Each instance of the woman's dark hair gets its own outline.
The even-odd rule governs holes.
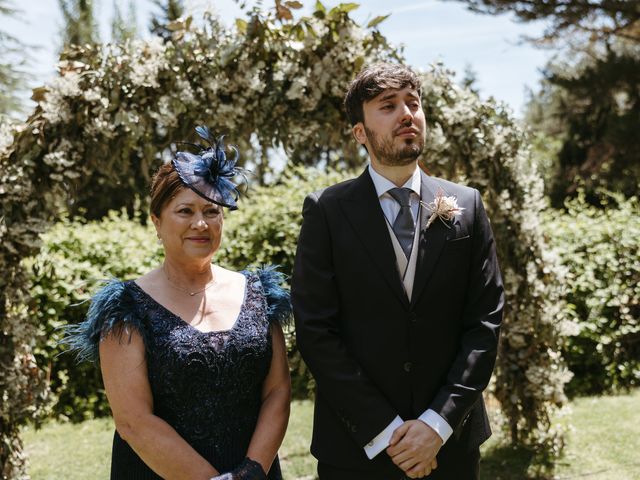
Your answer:
[[[158,218],[164,208],[182,189],[186,188],[179,176],[172,163],[170,162],[161,166],[154,175],[152,179],[150,208],[151,213]]]

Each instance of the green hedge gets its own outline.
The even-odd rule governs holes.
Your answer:
[[[574,376],[567,388],[568,395],[586,395],[614,391],[640,385],[640,214],[640,203],[636,197],[626,200],[617,196],[604,197],[603,209],[586,204],[583,196],[566,203],[566,214],[551,210],[546,214],[544,229],[566,269],[565,286],[569,312],[577,327],[567,338],[563,353]]]
[[[581,198],[567,204],[567,212],[548,211],[544,220],[545,232],[566,269],[565,285],[569,311],[577,326],[566,338],[564,356],[575,375],[568,387],[572,395],[613,391],[640,384],[640,219],[636,212],[640,211],[637,199],[622,201],[614,207],[599,209],[586,205]],[[44,249],[37,258],[30,260],[34,300],[31,313],[39,318],[40,334],[36,351],[38,362],[49,374],[54,397],[50,415],[75,421],[107,414],[108,410],[98,369],[92,364],[77,365],[71,355],[62,353],[57,344],[62,335],[60,326],[81,321],[89,303],[84,302],[102,279],[113,277],[124,279],[133,278],[153,268],[162,261],[162,250],[156,242],[153,227],[140,225],[139,219],[128,219],[124,213],[113,213],[100,222],[62,221],[44,236]],[[253,189],[241,203],[241,210],[227,213],[222,246],[215,258],[216,262],[233,269],[243,269],[250,265],[277,264],[284,273],[290,276],[301,217],[301,206],[305,194],[353,175],[345,173],[322,173],[312,169],[291,171],[278,185]],[[286,334],[295,397],[308,397],[313,389],[313,382],[297,350],[292,329],[288,327]]]
[[[31,274],[33,301],[31,312],[38,317],[39,335],[35,352],[38,363],[47,373],[53,397],[47,414],[62,419],[81,421],[87,418],[103,416],[109,413],[98,368],[92,364],[77,364],[73,356],[64,352],[58,344],[63,336],[61,326],[82,321],[88,307],[87,299],[99,286],[101,280],[110,278],[129,279],[137,277],[158,265],[163,257],[152,226],[142,226],[138,218],[128,219],[125,213],[112,212],[106,219],[94,222],[63,220],[44,235],[44,245],[39,255],[27,262]],[[222,247],[213,260],[224,266],[238,270],[251,266],[277,264],[286,275],[291,274],[301,216],[301,208],[304,195],[353,175],[333,172],[324,173],[311,169],[295,169],[277,185],[249,190],[238,211],[226,213]],[[287,328],[286,333],[295,397],[307,398],[314,384],[296,348],[292,328]]]
[[[133,278],[150,269],[161,261],[162,251],[156,240],[152,227],[141,226],[137,219],[129,220],[124,213],[112,213],[100,222],[90,222],[63,220],[44,235],[44,244],[39,256],[27,262],[32,276],[32,313],[37,319],[39,337],[34,351],[39,366],[46,372],[50,382],[53,399],[49,413],[58,418],[66,418],[77,421],[109,413],[98,368],[92,364],[77,364],[74,357],[69,354],[63,354],[59,343],[63,335],[61,327],[67,324],[80,322],[86,313],[90,294],[97,289],[103,280],[113,277],[123,279]]]

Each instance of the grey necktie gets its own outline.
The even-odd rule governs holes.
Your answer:
[[[387,191],[400,205],[400,210],[393,224],[392,228],[400,245],[404,251],[407,261],[410,257],[413,244],[415,229],[415,223],[410,204],[410,195],[412,190],[408,188],[394,188]]]

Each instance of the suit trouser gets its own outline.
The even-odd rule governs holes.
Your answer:
[[[427,480],[479,480],[479,466],[480,454],[479,449],[463,452],[455,448],[443,448],[437,457],[439,466],[429,475],[422,479]],[[409,480],[400,469],[396,469],[395,473],[385,472],[368,471],[353,469],[347,469],[333,466],[323,462],[318,462],[318,475],[320,480]],[[383,451],[380,455],[387,455]]]

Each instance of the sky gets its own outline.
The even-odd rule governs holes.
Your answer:
[[[463,78],[465,69],[469,68],[475,73],[480,94],[484,99],[491,96],[508,104],[516,115],[520,116],[527,97],[527,88],[535,89],[541,77],[540,71],[552,54],[548,51],[537,49],[522,41],[523,35],[536,36],[544,30],[544,23],[518,23],[510,15],[492,16],[472,13],[461,3],[451,0],[364,0],[352,14],[353,18],[362,24],[379,15],[391,14],[389,18],[379,25],[380,32],[394,45],[404,45],[404,54],[408,64],[417,69],[427,69],[432,62],[440,61],[448,68],[457,72],[456,78]],[[33,87],[46,83],[55,73],[62,21],[57,0],[37,0],[18,2],[14,0],[13,4],[21,10],[16,19],[4,19],[1,29],[15,36],[23,42],[38,48],[31,52],[32,60],[29,69],[34,76]],[[186,0],[187,6],[197,14],[208,7],[219,13],[227,24],[244,15],[234,0]],[[127,12],[128,0],[95,0],[102,40],[108,40],[114,1],[119,2],[122,11]],[[146,32],[150,13],[155,8],[150,0],[135,0],[139,32]],[[333,0],[323,0],[327,7],[335,6],[340,2]],[[308,11],[316,0],[303,0]],[[263,5],[271,6],[274,0],[263,0]]]

